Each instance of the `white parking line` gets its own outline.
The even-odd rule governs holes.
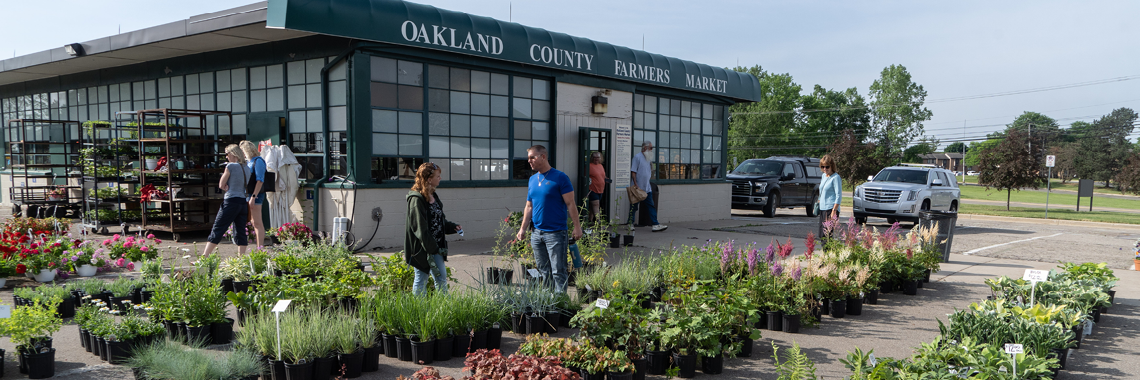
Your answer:
[[[985,250],[1012,244],[1030,241],[1044,238],[1048,238],[1058,236],[1064,233],[1057,233],[1057,234],[1046,236],[1042,236],[1020,240],[1000,244],[979,248],[965,252],[963,255],[969,255]]]

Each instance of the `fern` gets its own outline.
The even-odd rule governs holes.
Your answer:
[[[772,341],[774,362],[779,376],[777,380],[816,380],[815,369],[814,363],[801,351],[797,343],[793,342],[793,346],[789,350],[786,360],[782,363],[779,360],[777,352],[778,347],[774,340]]]

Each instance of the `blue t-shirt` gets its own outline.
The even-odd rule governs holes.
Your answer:
[[[264,182],[266,170],[267,170],[266,162],[261,156],[255,157],[247,162],[248,167],[255,176],[258,181]]]
[[[568,175],[556,169],[552,168],[545,173],[536,173],[530,178],[527,196],[527,201],[532,202],[532,220],[536,229],[543,231],[561,231],[567,229],[568,206],[564,201],[562,195],[575,192]]]

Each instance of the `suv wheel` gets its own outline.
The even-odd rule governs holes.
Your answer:
[[[763,209],[764,216],[770,218],[775,217],[776,211],[779,207],[780,201],[780,196],[778,192],[772,192],[766,204]]]
[[[957,201],[953,201],[948,212],[957,213],[958,209],[958,203]]]
[[[806,216],[810,217],[814,217],[819,216],[816,209],[816,205],[818,201],[818,197],[813,197],[810,203],[805,206]]]
[[[855,223],[859,224],[860,225],[865,225],[867,221],[867,216],[863,215],[856,214],[854,217]]]

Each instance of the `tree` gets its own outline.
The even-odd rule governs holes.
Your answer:
[[[1009,207],[1012,190],[1019,190],[1028,187],[1036,189],[1044,182],[1041,175],[1043,164],[1028,148],[1028,137],[1026,133],[1015,129],[1011,129],[1006,131],[1006,138],[993,148],[985,150],[980,156],[979,170],[980,169],[979,183],[988,189],[1007,190],[1007,212]]]
[[[848,129],[828,147],[828,152],[836,166],[836,172],[845,178],[852,188],[865,181],[867,177],[876,174],[884,165],[885,160],[882,151],[873,143],[864,143],[854,130]]]
[[[977,167],[981,164],[980,157],[984,154],[986,150],[990,149],[998,145],[1003,140],[999,139],[990,139],[980,142],[972,142],[967,150],[967,153],[964,159],[967,166]]]
[[[968,151],[967,145],[963,142],[955,142],[948,145],[944,148],[943,152],[950,153],[964,153]]]
[[[1049,153],[1056,156],[1055,166],[1053,169],[1054,174],[1058,176],[1062,181],[1062,183],[1066,183],[1073,178],[1073,171],[1074,167],[1073,163],[1077,154],[1077,144],[1073,143],[1064,143],[1049,147]]]
[[[1113,111],[1108,115],[1094,121],[1084,134],[1078,138],[1077,143],[1080,154],[1075,157],[1074,164],[1075,172],[1082,178],[1105,182],[1106,187],[1110,186],[1110,181],[1120,172],[1125,162],[1131,154],[1132,145],[1126,137],[1133,132],[1138,116],[1136,112],[1128,108],[1120,108]]]
[[[927,94],[922,86],[914,83],[909,72],[901,65],[892,65],[882,70],[880,78],[870,86],[869,94],[873,129],[872,133],[873,141],[883,148],[888,158],[901,159],[904,148],[908,146],[915,137],[923,134],[923,122],[931,119],[933,113],[922,106]]]
[[[760,83],[762,92],[760,101],[751,103],[739,103],[730,107],[731,117],[729,125],[728,143],[730,161],[740,162],[746,159],[764,157],[775,154],[784,153],[789,145],[794,146],[799,144],[788,144],[788,137],[796,122],[796,110],[799,105],[801,86],[794,82],[790,74],[773,74],[765,71],[758,65],[750,68],[738,67],[733,70],[740,72],[747,72],[757,77]]]
[[[1119,173],[1115,178],[1117,182],[1119,189],[1122,193],[1126,192],[1140,195],[1140,150],[1136,150],[1132,155]]]
[[[820,156],[826,152],[826,147],[845,130],[851,129],[857,137],[866,136],[870,125],[870,116],[864,98],[860,96],[856,88],[850,88],[844,91],[828,90],[817,84],[812,94],[801,96],[799,111],[796,124],[789,138],[789,145],[812,146],[821,148],[804,148],[803,154],[811,156]]]
[[[923,163],[922,155],[935,153],[939,144],[938,140],[932,137],[924,136],[918,143],[904,150],[902,162],[913,163]]]

